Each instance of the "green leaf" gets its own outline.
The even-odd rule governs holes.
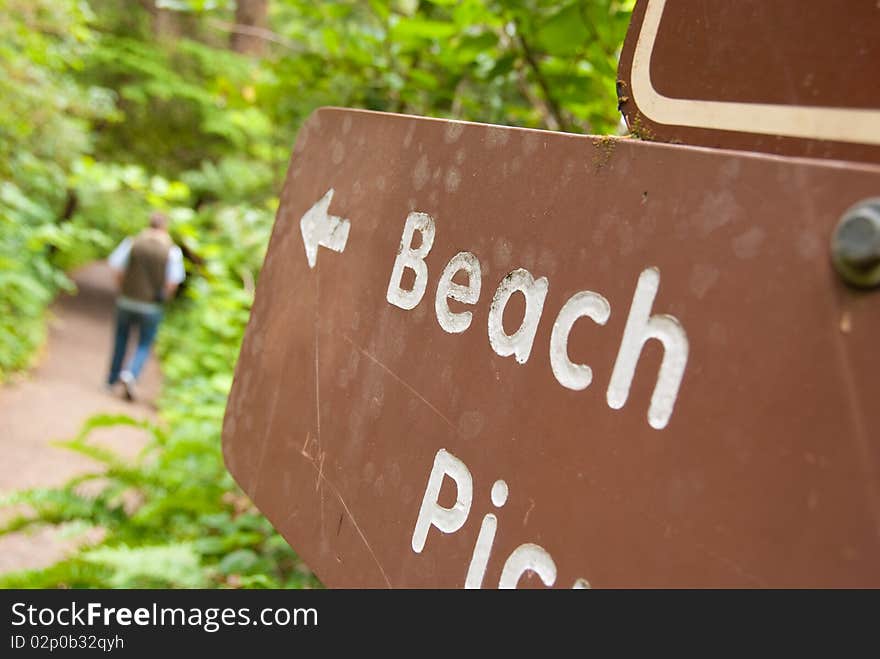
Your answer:
[[[548,54],[559,56],[569,56],[574,54],[584,47],[590,36],[590,31],[584,23],[581,13],[580,2],[576,1],[567,4],[543,22],[538,28],[537,37],[540,47]]]
[[[400,19],[391,29],[391,38],[398,40],[412,42],[447,39],[454,35],[457,31],[456,25],[452,23],[424,19],[410,18]]]
[[[224,575],[237,574],[248,574],[253,573],[260,563],[260,558],[254,551],[247,549],[239,549],[225,556],[218,566],[220,570]]]
[[[200,569],[200,564],[197,556],[190,544],[173,544],[132,548],[124,546],[116,547],[103,547],[84,552],[81,556],[83,561],[112,570],[108,581],[111,587],[118,588],[153,587],[161,586],[170,587],[195,588],[204,587],[207,582]]]

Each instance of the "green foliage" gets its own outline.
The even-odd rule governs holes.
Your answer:
[[[45,309],[58,291],[71,286],[64,272],[106,254],[122,237],[141,229],[152,209],[162,209],[172,217],[171,233],[187,254],[188,281],[161,328],[158,348],[164,373],[159,426],[117,416],[94,416],[76,437],[59,445],[95,460],[96,471],[57,488],[22,491],[3,502],[27,510],[0,529],[3,534],[42,524],[101,530],[102,540],[50,568],[0,576],[0,587],[310,587],[319,585],[285,542],[237,488],[221,462],[220,431],[229,388],[297,127],[319,105],[337,105],[580,132],[608,133],[618,130],[614,71],[633,0],[338,0],[334,1],[272,0],[265,57],[243,57],[228,49],[233,3],[223,0],[163,0],[161,18],[138,3],[104,0],[0,0],[0,225],[0,378],[26,367],[43,339]],[[152,439],[138,459],[128,460],[90,440],[94,429],[136,424]]]
[[[276,63],[275,89],[262,89],[263,93],[297,99],[303,96],[284,93],[291,82],[308,79],[310,92],[304,102],[285,99],[281,108],[299,119],[313,107],[309,101],[374,109],[524,126],[599,133],[614,132],[619,122],[615,86],[617,60],[633,3],[629,0],[570,0],[564,3],[541,0],[434,0],[430,2],[373,2],[278,3],[275,18],[300,52],[297,57],[281,56]]]
[[[71,162],[88,148],[88,119],[101,115],[100,91],[80,88],[70,77],[89,38],[87,8],[71,0],[61,2],[4,0],[0,14],[0,132],[0,383],[9,372],[25,368],[44,337],[44,309],[60,287],[70,285],[62,273],[50,261],[50,250],[69,245],[77,239],[76,232],[55,224],[65,200],[65,171]]]

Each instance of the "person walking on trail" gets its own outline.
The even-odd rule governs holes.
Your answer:
[[[115,272],[119,289],[116,305],[116,322],[112,358],[106,386],[110,392],[121,382],[126,399],[135,400],[136,383],[148,356],[162,318],[164,301],[172,297],[177,287],[185,278],[182,251],[173,241],[167,231],[167,216],[155,211],[150,217],[149,226],[136,236],[125,238],[108,258],[108,263]],[[123,368],[130,333],[133,326],[138,328],[137,346],[133,355]]]

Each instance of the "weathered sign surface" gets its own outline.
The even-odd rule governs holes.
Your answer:
[[[631,129],[645,139],[813,157],[880,162],[880,6],[873,0],[855,0],[845,3],[810,0],[771,2],[764,0],[717,1],[705,0],[638,0],[621,57],[618,87],[620,106]]]
[[[880,297],[847,289],[832,270],[828,243],[839,217],[855,203],[880,194],[880,167],[793,159],[324,108],[309,118],[297,141],[231,392],[222,436],[226,463],[238,482],[327,586],[370,587],[475,586],[880,586]]]

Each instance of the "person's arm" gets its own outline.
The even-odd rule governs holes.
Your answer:
[[[186,276],[185,271],[182,252],[179,247],[175,245],[170,248],[166,265],[165,288],[165,300],[171,299],[180,283],[184,281]]]
[[[126,268],[129,260],[132,242],[131,238],[125,238],[111,254],[108,258],[108,263],[113,272],[115,281],[117,288],[121,288]]]

